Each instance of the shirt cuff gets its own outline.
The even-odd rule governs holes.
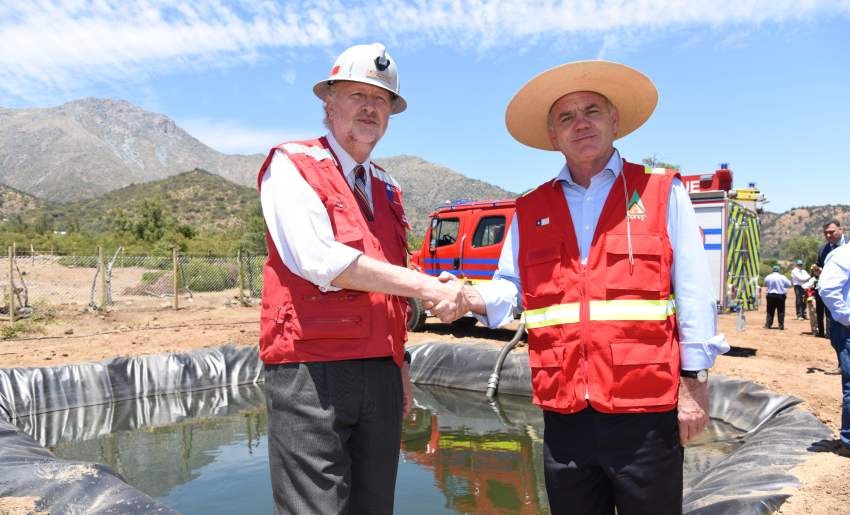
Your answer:
[[[714,364],[716,357],[729,351],[730,347],[723,334],[718,334],[711,338],[705,342],[680,342],[680,362],[682,370],[699,370],[711,368]]]
[[[325,274],[315,274],[313,283],[323,292],[328,292],[339,291],[342,289],[331,285],[332,281],[348,268],[363,252],[343,244],[340,244],[329,253],[326,258],[320,265],[319,269],[325,271]]]
[[[514,310],[516,299],[515,289],[511,287],[509,282],[505,280],[494,280],[479,283],[474,286],[485,303],[486,315],[474,315],[482,324],[486,324],[489,328],[494,329],[511,322],[514,320]]]

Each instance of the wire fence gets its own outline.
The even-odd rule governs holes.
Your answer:
[[[108,253],[99,248],[91,252],[60,255],[32,250],[22,252],[10,246],[6,255],[0,258],[0,289],[3,295],[0,312],[13,321],[17,318],[28,316],[40,306],[53,306],[62,305],[94,310],[183,308],[193,306],[204,307],[225,304],[251,305],[259,300],[262,288],[262,268],[266,256],[239,253],[232,255],[199,255],[174,253],[170,256],[126,255],[121,248]]]

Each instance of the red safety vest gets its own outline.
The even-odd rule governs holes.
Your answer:
[[[326,361],[392,356],[397,364],[402,364],[406,336],[405,320],[407,305],[405,299],[381,293],[347,290],[323,292],[314,284],[292,273],[283,263],[267,231],[268,256],[263,273],[264,280],[260,328],[260,357],[265,364]],[[376,166],[371,183],[374,215],[374,222],[366,219],[325,138],[315,140],[284,143],[272,149],[259,171],[258,188],[262,188],[262,178],[276,150],[281,150],[286,154],[306,181],[316,192],[327,210],[336,240],[363,252],[367,256],[396,265],[404,266],[407,254],[406,239],[407,224],[402,205],[400,188],[388,174]]]
[[[601,213],[586,264],[582,265],[574,228],[560,182],[550,181],[517,200],[517,216],[520,239],[518,262],[523,293],[524,314],[529,336],[529,361],[532,373],[533,401],[545,409],[562,413],[575,413],[590,405],[598,411],[608,413],[667,412],[676,406],[680,367],[678,334],[671,285],[672,250],[667,231],[667,206],[674,173],[624,162],[625,192],[622,178],[617,176]],[[629,229],[633,263],[629,259]]]

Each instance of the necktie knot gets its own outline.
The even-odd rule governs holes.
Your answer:
[[[371,221],[374,217],[368,198],[367,189],[366,173],[365,168],[361,165],[357,165],[354,169],[354,186],[353,191],[360,207],[367,219]]]

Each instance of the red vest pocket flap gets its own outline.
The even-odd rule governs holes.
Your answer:
[[[347,306],[346,310],[330,309],[323,312],[299,317],[302,340],[335,339],[357,339],[369,337],[370,331],[370,311],[368,307]]]
[[[533,264],[542,263],[557,260],[561,258],[560,245],[555,246],[552,246],[534,249],[529,249],[525,255],[525,263],[530,265]]]
[[[654,339],[652,340],[620,340],[611,342],[612,358],[612,365],[617,366],[641,365],[650,364],[664,364],[669,363],[672,355],[671,343],[664,339]]]
[[[633,234],[631,238],[632,255],[649,255],[656,256],[662,254],[662,246],[661,237],[654,234]],[[627,235],[617,234],[608,234],[605,239],[605,249],[607,253],[621,255],[629,255],[629,239]]]
[[[562,366],[563,360],[564,349],[561,345],[556,347],[549,347],[534,349],[529,349],[529,366],[533,368],[560,367]]]

